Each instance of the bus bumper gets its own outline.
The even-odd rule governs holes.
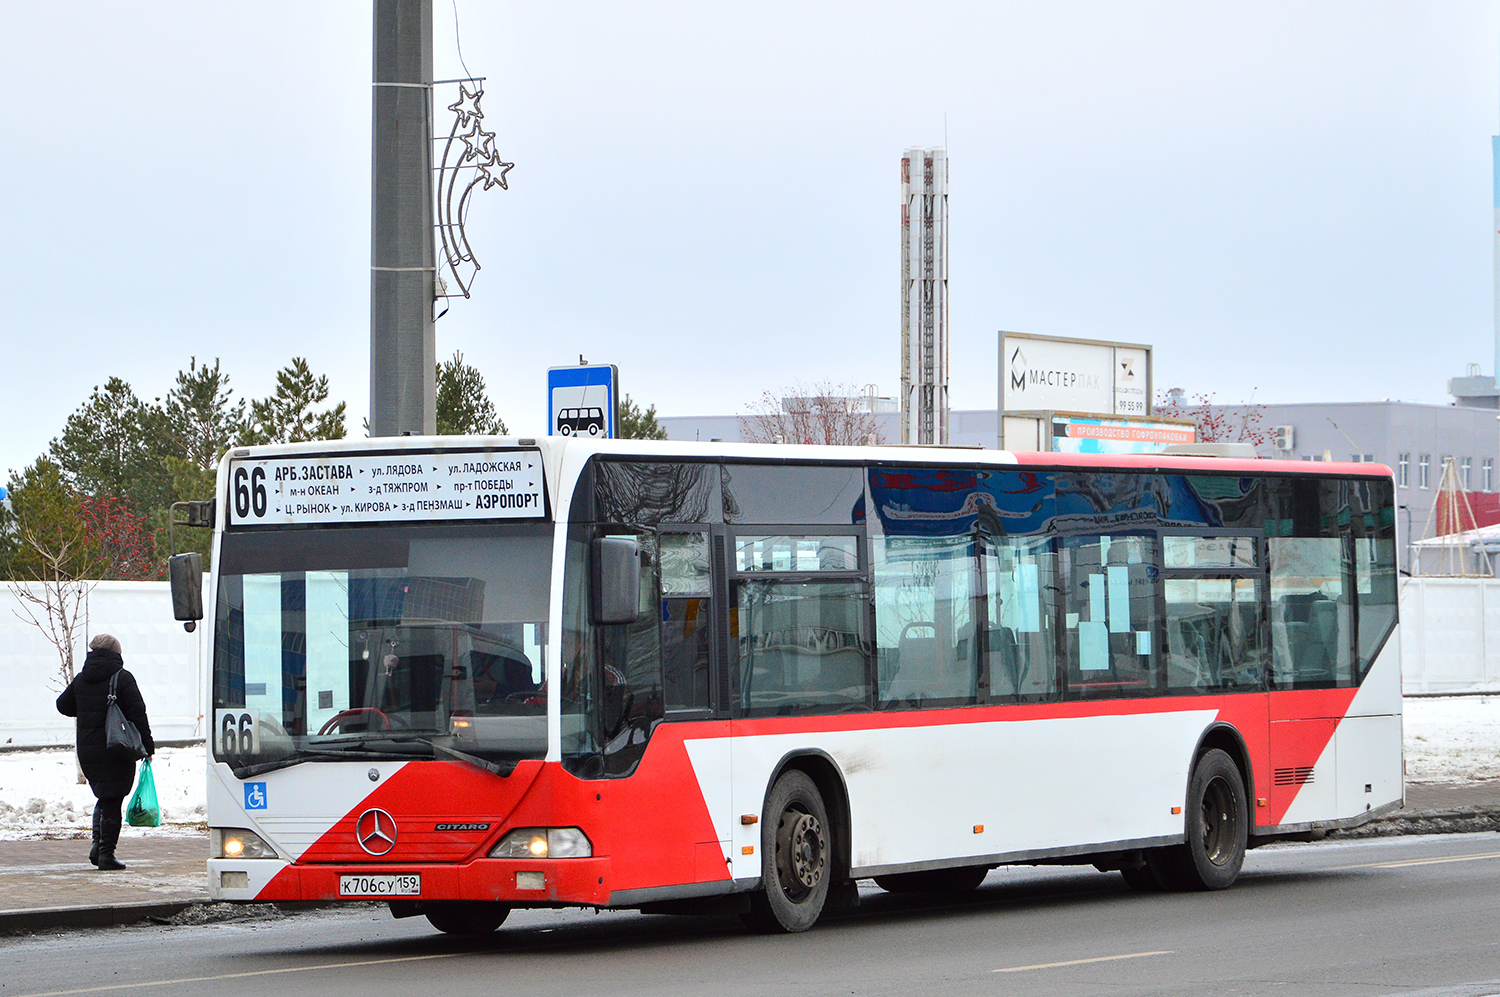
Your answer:
[[[553,905],[606,906],[610,897],[609,860],[604,858],[544,860],[480,859],[463,864],[299,865],[276,860],[209,859],[209,897],[214,900],[266,902],[270,901],[469,900],[498,901],[520,907]],[[350,894],[340,889],[344,876],[365,878],[420,875],[420,892],[396,894]]]

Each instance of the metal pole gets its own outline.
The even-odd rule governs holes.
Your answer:
[[[372,130],[370,436],[427,435],[435,434],[435,337],[432,311],[435,275],[431,144],[432,26],[431,0],[374,0]]]

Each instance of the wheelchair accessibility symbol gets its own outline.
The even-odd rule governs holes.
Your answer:
[[[266,783],[262,782],[244,784],[244,810],[266,810],[268,802],[266,788]]]

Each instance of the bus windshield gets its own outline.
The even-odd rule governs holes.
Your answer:
[[[457,758],[506,772],[522,759],[544,757],[546,745],[544,662],[552,529],[543,525],[419,525],[225,533],[221,546],[213,663],[214,754],[241,775],[309,760],[392,758]]]

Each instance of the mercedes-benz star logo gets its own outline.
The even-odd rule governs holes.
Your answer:
[[[374,856],[382,856],[391,851],[396,843],[398,832],[394,818],[386,811],[373,807],[361,814],[356,823],[356,838],[362,849]]]

